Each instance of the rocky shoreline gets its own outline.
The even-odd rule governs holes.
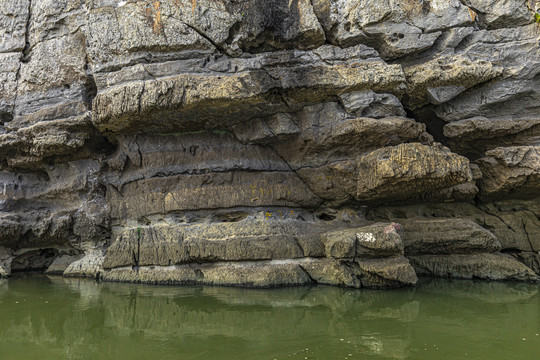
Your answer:
[[[430,0],[420,1],[330,0],[226,0],[171,1],[167,0],[5,0],[0,5],[0,186],[0,278],[13,272],[39,270],[68,277],[92,277],[107,281],[264,287],[324,284],[353,287],[390,288],[416,284],[417,275],[486,280],[538,281],[540,271],[540,25],[534,19],[540,2],[533,0]]]

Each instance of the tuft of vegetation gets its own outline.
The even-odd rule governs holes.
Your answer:
[[[531,8],[531,6],[527,4],[527,6],[528,10],[532,12],[533,14],[534,19],[536,23],[540,23],[540,2],[538,1],[537,0],[535,8]]]

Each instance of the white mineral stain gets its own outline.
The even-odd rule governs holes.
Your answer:
[[[376,240],[375,236],[371,233],[357,233],[356,235],[358,240],[360,241],[367,242],[375,242]]]

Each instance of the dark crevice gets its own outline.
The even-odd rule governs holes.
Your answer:
[[[202,37],[212,44],[218,51],[224,54],[232,55],[227,52],[223,47],[219,45],[207,35],[205,33],[189,23],[183,22],[182,23],[197,33]]]
[[[0,122],[2,125],[7,123],[13,120],[13,115],[12,113],[0,111]]]
[[[290,165],[286,159],[273,147],[271,145],[267,145],[266,148],[270,149],[282,160],[285,165],[286,163],[291,172],[294,172],[299,180],[306,186],[306,188],[313,192],[313,196],[318,198],[319,202],[319,204],[317,207],[321,206],[323,204],[324,200],[316,195],[315,194],[311,187],[305,179],[299,175],[298,174]]]
[[[88,81],[85,85],[85,90],[83,94],[83,100],[87,105],[89,110],[92,110],[92,106],[93,100],[96,97],[97,93],[97,86],[94,79],[93,75],[89,74],[87,76]]]
[[[28,63],[30,60],[30,54],[31,50],[30,46],[29,39],[31,16],[31,10],[32,2],[33,1],[29,0],[28,7],[28,15],[25,26],[25,45],[22,51],[23,56],[22,57],[21,62],[24,63]]]
[[[217,222],[239,222],[245,219],[249,215],[247,212],[241,211],[234,211],[232,212],[224,213],[220,213],[216,214],[213,220]]]
[[[235,37],[238,33],[240,30],[242,23],[238,21],[237,20],[229,29],[229,31],[227,39],[226,38],[225,43],[231,45],[233,42]]]
[[[436,141],[448,146],[448,143],[443,131],[444,126],[448,123],[444,121],[444,120],[437,116],[435,112],[433,107],[428,105],[419,109],[411,110],[405,107],[404,108],[407,114],[407,117],[415,119],[418,122],[426,124],[426,131],[433,136]]]
[[[299,265],[299,268],[303,271],[313,284],[316,284],[317,282],[316,280],[312,278],[308,271],[301,265]]]
[[[332,221],[336,219],[336,216],[326,213],[320,213],[322,214],[318,214],[317,217],[318,218],[321,220],[326,221]]]
[[[523,226],[523,231],[525,234],[528,242],[530,246],[533,251],[535,250],[535,247],[534,247],[529,234],[526,228],[526,225],[523,219],[524,218],[521,218],[522,228]]]
[[[59,253],[57,249],[49,248],[47,249],[42,249],[30,251],[22,254],[14,258],[11,264],[11,271],[14,272],[42,271],[46,270],[58,256]]]

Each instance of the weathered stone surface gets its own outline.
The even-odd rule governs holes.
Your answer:
[[[540,275],[540,254],[536,252],[520,252],[516,253],[511,253],[512,257],[513,256],[519,261],[531,269],[538,275]]]
[[[392,256],[397,255],[403,255],[403,243],[400,235],[396,232],[396,228],[400,229],[400,224],[375,224],[375,225],[336,231],[327,233],[322,236],[322,240],[325,246],[326,252],[326,257],[340,259],[356,260],[358,258],[375,258]]]
[[[414,284],[417,276],[402,252],[412,257],[419,272],[447,276],[531,280],[540,244],[539,168],[540,32],[533,15],[538,1],[460,0],[403,1],[385,0],[264,0],[228,1],[5,0],[0,3],[0,264],[3,273],[36,269],[58,274],[150,283],[187,283],[262,287],[319,283],[355,287],[387,288]],[[495,252],[512,253],[517,260]]]
[[[391,94],[378,94],[370,90],[369,90],[348,93],[340,95],[340,99],[347,113],[360,117],[378,118],[387,117],[390,115],[401,116],[406,116],[406,113],[401,103],[398,98]]]
[[[513,199],[476,206],[470,203],[431,203],[392,207],[382,207],[370,211],[368,218],[379,221],[386,221],[392,219],[401,223],[406,223],[407,219],[414,219],[437,220],[437,218],[452,218],[469,219],[488,230],[500,241],[503,250],[520,251],[540,251],[540,244],[538,234],[540,230],[540,221],[538,217],[538,197],[530,200],[517,200]]]
[[[363,287],[370,288],[393,288],[414,285],[417,280],[416,274],[407,260],[402,257],[390,257],[382,259],[360,259],[355,262],[342,261],[329,259],[306,260],[301,263],[302,267],[316,283],[320,284],[331,285],[346,286],[359,288]]]
[[[263,229],[257,228],[259,224],[245,224],[242,229],[235,223],[225,223],[220,225],[207,225],[147,227],[128,230],[123,234],[108,248],[103,265],[104,268],[110,268],[126,266],[174,265],[186,263],[196,263],[218,261],[237,261],[303,258],[303,252],[290,233],[271,233],[267,227],[268,235],[258,234]],[[230,237],[226,234],[236,234]],[[243,231],[245,235],[241,235]]]
[[[89,157],[88,150],[83,146],[95,147],[89,144],[101,145],[107,142],[94,129],[91,123],[89,114],[87,114],[70,118],[39,122],[30,126],[4,134],[0,135],[0,150],[7,158],[7,165],[12,168],[43,169],[44,160],[54,157],[62,157],[66,161]]]
[[[286,159],[293,169],[301,169],[305,167],[321,166],[333,161],[340,161],[346,153],[351,159],[355,155],[359,156],[368,150],[386,146],[398,145],[403,142],[418,140],[425,132],[425,127],[411,119],[400,117],[386,117],[381,119],[367,118],[361,118],[345,119],[341,121],[323,126],[308,128],[296,137],[282,143],[274,145],[277,152]]]
[[[123,232],[107,250],[103,267],[110,268],[127,266],[174,265],[193,262],[266,260],[277,259],[290,259],[306,257],[324,257],[349,260],[353,261],[359,258],[376,258],[403,255],[403,246],[400,236],[395,230],[400,228],[399,224],[378,224],[343,230],[327,231],[336,227],[343,227],[343,224],[327,224],[323,222],[305,222],[291,219],[284,223],[277,219],[271,220],[270,213],[265,213],[265,220],[249,217],[237,222],[221,222],[210,224],[145,226],[130,229]]]
[[[477,162],[483,174],[482,178],[479,184],[480,194],[488,198],[497,195],[506,195],[510,194],[517,197],[530,194],[537,195],[540,188],[540,146],[515,146],[498,148],[486,152],[487,157],[478,160]]]
[[[356,194],[355,198],[362,201],[390,199],[400,199],[414,197],[436,190],[467,182],[472,179],[472,173],[467,159],[450,152],[446,147],[430,147],[418,144],[405,144],[392,147],[386,147],[368,154],[358,159],[358,172]],[[400,189],[399,195],[394,192],[396,188]]]
[[[35,45],[31,52],[31,58],[26,62],[21,63],[18,74],[17,95],[14,118],[8,125],[10,130],[16,130],[43,120],[50,120],[60,118],[66,118],[81,115],[88,110],[87,87],[89,83],[85,68],[86,60],[84,35],[77,33],[72,36],[68,36],[46,40]],[[63,56],[57,56],[60,52]]]
[[[341,204],[354,200],[366,203],[376,202],[380,203],[427,197],[438,197],[437,191],[445,189],[458,184],[463,184],[472,180],[472,173],[467,159],[450,152],[447,148],[440,146],[428,146],[416,143],[384,147],[361,156],[348,160],[338,161],[315,168],[304,167],[296,171],[316,194],[334,204]],[[398,194],[395,190],[396,186],[401,190]]]
[[[104,255],[102,249],[90,249],[85,252],[84,257],[69,264],[63,273],[64,276],[73,277],[80,277],[101,278],[103,271],[102,264],[104,259]]]
[[[314,208],[321,202],[311,191],[294,173],[286,172],[262,172],[258,173],[237,171],[226,173],[213,173],[206,175],[180,175],[163,178],[158,177],[134,182],[124,185],[120,192],[111,188],[108,194],[108,200],[111,205],[111,215],[115,218],[139,218],[143,216],[179,211],[234,207],[239,206],[281,206]]]
[[[62,255],[54,259],[54,260],[48,267],[45,271],[45,274],[52,275],[63,275],[66,270],[68,269],[71,264],[80,259],[80,256],[76,255],[69,255],[65,254],[67,255]],[[69,271],[74,271],[73,268]]]
[[[489,61],[496,66],[502,66],[502,72],[499,77],[481,86],[472,88],[449,101],[435,108],[436,115],[446,121],[455,121],[480,116],[491,118],[503,117],[524,118],[536,118],[538,114],[539,82],[538,74],[540,70],[538,59],[540,55],[540,49],[537,45],[538,33],[538,27],[535,23],[527,26],[521,26],[489,30],[475,31],[459,45],[457,52],[475,60]],[[508,2],[495,2],[499,4],[508,4],[517,2],[510,1]]]
[[[515,27],[527,24],[532,22],[531,11],[534,5],[534,1],[530,0],[504,1],[472,0],[465,0],[464,3],[468,6],[475,10],[478,15],[479,24],[488,28],[498,28]]]
[[[25,36],[27,29],[27,24],[30,8],[29,9],[30,0],[5,0],[0,3],[0,40],[0,53],[15,52],[24,50],[25,45]]]
[[[196,264],[152,268],[144,267],[135,269],[129,268],[121,268],[109,270],[103,273],[102,278],[107,281],[126,282],[135,282],[139,283],[176,285],[187,284],[198,284],[263,288],[282,286],[297,286],[310,284],[312,281],[304,270],[297,264],[290,260],[283,261],[275,260],[267,262],[222,263]]]
[[[20,59],[21,55],[18,53],[5,53],[7,54],[0,53],[0,62],[2,66],[0,69],[0,120],[3,124],[12,120],[13,119],[17,85],[17,76],[20,66]]]
[[[439,105],[452,99],[467,89],[465,86],[449,85],[444,86],[430,87],[426,89],[426,93],[427,99],[430,103],[435,105]]]
[[[240,72],[228,75],[190,74],[183,74],[152,80],[133,82],[115,87],[99,92],[93,102],[94,123],[98,130],[108,132],[132,132],[143,126],[147,131],[160,132],[195,129],[196,123],[198,128],[216,128],[211,122],[225,117],[234,118],[243,118],[250,109],[251,116],[260,116],[287,109],[290,105],[321,101],[329,96],[369,88],[378,91],[390,90],[401,84],[404,79],[401,67],[373,61],[366,61],[348,64],[284,67],[274,67],[270,69]],[[279,87],[288,93],[286,104],[279,99],[276,103],[269,102],[271,90]],[[307,87],[312,88],[308,96],[303,89]]]
[[[409,261],[403,257],[388,257],[390,258],[378,259],[362,259],[357,261],[362,285],[369,288],[390,288],[399,287],[405,285],[414,285],[417,281],[417,277],[415,272]]]
[[[446,102],[458,95],[466,89],[494,78],[502,73],[503,69],[486,60],[474,60],[462,55],[455,55],[453,56],[441,57],[431,61],[417,65],[404,68],[407,84],[408,106],[413,109],[425,105],[429,102],[440,103]],[[450,86],[458,86],[464,89],[460,90],[444,88]]]
[[[422,255],[408,257],[412,265],[419,275],[428,275],[445,277],[469,279],[476,278],[491,280],[537,281],[538,277],[531,269],[514,259],[512,256],[498,253],[490,254],[469,254],[437,255]]]
[[[417,278],[408,261],[402,258],[390,258],[382,262],[372,261],[341,264],[330,259],[278,260],[259,262],[195,264],[163,267],[119,268],[108,270],[103,273],[103,279],[107,281],[151,283],[149,284],[200,284],[251,287],[262,288],[281,286],[296,286],[317,283],[331,285],[343,285],[352,287],[391,288],[416,284]]]
[[[472,221],[467,219],[451,218],[435,218],[437,219],[405,220],[400,220],[404,233],[403,240],[407,256],[411,255],[432,254],[458,254],[481,253],[489,253],[501,250],[501,245],[497,238],[489,231]]]
[[[314,9],[330,41],[341,46],[348,46],[362,42],[374,46],[384,58],[394,58],[409,54],[414,54],[431,47],[441,34],[441,30],[458,26],[464,26],[474,21],[467,7],[457,0],[445,1],[434,1],[427,3],[421,3],[413,1],[382,1],[360,0],[349,1],[343,0],[313,0]]]
[[[536,118],[496,118],[474,117],[475,118],[466,119],[449,123],[444,126],[444,135],[448,140],[450,146],[453,150],[471,157],[483,157],[485,152],[503,146],[521,145],[524,146],[536,143],[540,137],[540,119]]]
[[[11,272],[11,263],[13,259],[12,251],[6,248],[0,246],[0,278],[3,277],[7,277]]]
[[[325,35],[314,13],[310,2],[300,1],[292,3],[282,0],[271,1],[255,0],[241,3],[231,2],[218,2],[211,0],[200,0],[195,2],[168,1],[116,3],[109,7],[95,3],[91,7],[87,20],[89,26],[86,32],[89,39],[91,58],[96,70],[124,65],[140,59],[153,52],[164,60],[173,53],[183,51],[219,50],[231,56],[239,56],[244,52],[251,53],[279,49],[308,49],[318,47],[324,43]]]

